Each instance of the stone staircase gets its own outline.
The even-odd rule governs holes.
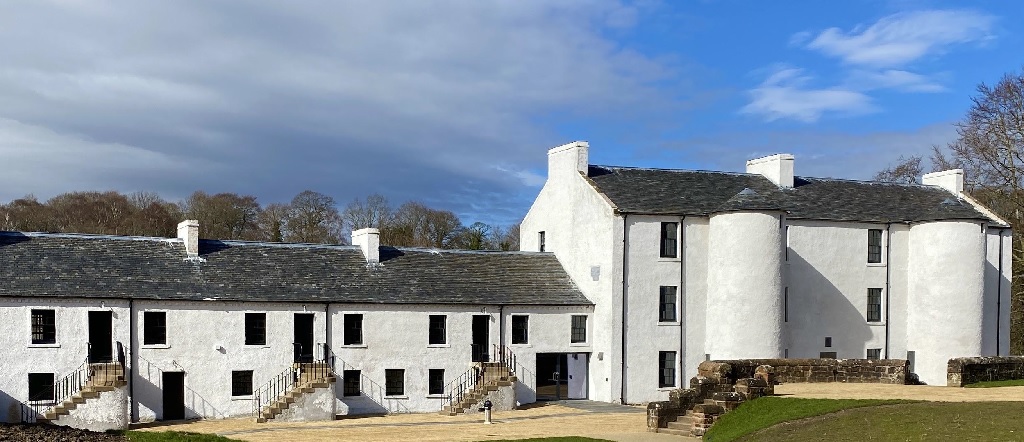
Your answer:
[[[448,393],[449,405],[444,406],[438,414],[453,416],[474,408],[487,398],[488,394],[496,391],[500,388],[513,386],[518,379],[510,368],[504,362],[481,362],[464,375],[465,379],[461,382],[456,383]]]
[[[678,416],[673,420],[667,423],[666,428],[657,428],[657,433],[684,436],[692,436],[693,419],[693,414],[692,410],[687,410],[685,415]]]
[[[115,362],[111,363],[88,364],[86,378],[80,388],[59,404],[44,412],[42,417],[37,418],[36,423],[53,423],[63,416],[67,416],[80,405],[85,404],[88,400],[99,398],[101,393],[112,391],[127,385],[125,377],[125,369],[123,365]]]
[[[254,400],[259,401],[262,396],[264,400],[257,402],[256,423],[264,423],[277,417],[306,395],[314,393],[316,389],[332,388],[337,379],[332,368],[327,362],[313,362],[311,363],[294,363],[288,370],[254,393]]]

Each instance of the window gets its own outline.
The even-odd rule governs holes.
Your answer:
[[[878,349],[867,349],[867,359],[872,359],[876,360],[881,359],[881,350],[880,348]]]
[[[245,313],[245,345],[266,345],[266,313]]]
[[[784,287],[784,322],[788,322],[788,287]]]
[[[143,320],[144,324],[143,345],[161,345],[166,344],[166,312],[144,312],[144,316]]]
[[[587,316],[583,315],[573,315],[571,321],[571,343],[586,343],[587,325]]]
[[[660,286],[660,293],[659,322],[675,322],[677,319],[676,309],[677,301],[677,287],[673,286]]]
[[[428,343],[431,345],[437,345],[446,344],[446,315],[429,315],[429,339]]]
[[[819,354],[819,358],[822,359],[837,359],[837,353],[835,352],[820,352]]]
[[[31,312],[31,326],[32,344],[56,344],[55,310],[39,310],[33,309]]]
[[[882,230],[878,229],[868,229],[868,263],[881,263],[882,251]]]
[[[445,386],[444,379],[444,369],[429,369],[428,374],[428,394],[433,395],[443,395]]]
[[[546,236],[545,231],[539,231],[538,234],[539,251],[541,252],[545,252],[546,250]]]
[[[51,402],[55,400],[54,389],[54,373],[28,373],[29,395],[29,401],[49,401]]]
[[[528,344],[528,323],[529,317],[525,315],[513,315],[511,318],[512,331],[511,344]]]
[[[344,324],[344,330],[343,345],[359,345],[363,344],[362,327],[363,314],[345,314],[343,318]]]
[[[246,370],[244,371],[232,371],[232,396],[251,396],[253,393],[253,370]]]
[[[659,354],[659,388],[675,387],[676,381],[675,382],[676,375],[675,368],[676,356],[676,352],[672,351],[661,351]]]
[[[868,288],[867,305],[867,322],[880,322],[882,317],[881,312],[881,296],[882,288]]]
[[[354,396],[361,396],[360,378],[361,374],[359,370],[345,370],[342,372],[343,378],[343,396],[349,397]]]
[[[661,222],[661,245],[660,256],[666,258],[677,258],[677,249],[678,223],[674,222]]]
[[[399,396],[404,395],[404,369],[385,369],[385,395],[390,396]]]
[[[832,337],[825,337],[824,345],[827,349],[828,348],[832,346]]]

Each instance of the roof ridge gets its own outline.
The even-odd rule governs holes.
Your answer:
[[[794,176],[796,178],[806,180],[831,181],[847,182],[865,184],[897,186],[919,188],[938,188],[938,186],[931,185],[914,182],[915,183],[903,183],[883,181],[873,180],[862,180],[842,178],[824,177]]]
[[[16,237],[20,236],[38,238],[61,238],[76,239],[111,240],[134,241],[173,242],[181,242],[180,238],[159,237],[145,236],[119,235],[101,234],[79,233],[47,232],[0,231],[0,236],[9,237]]]
[[[593,164],[589,164],[588,167],[596,167],[610,169],[646,170],[649,171],[674,172],[683,173],[707,173],[731,175],[744,176],[761,176],[763,175],[743,172],[723,171],[700,169],[674,169],[664,168],[644,167],[622,166],[603,165]]]

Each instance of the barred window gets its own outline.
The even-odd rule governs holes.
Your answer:
[[[546,235],[545,231],[538,232],[539,251],[541,252],[545,252],[546,250]]]
[[[343,378],[343,396],[349,397],[352,396],[360,396],[361,394],[360,378],[361,374],[360,370],[345,370],[342,372]]]
[[[882,251],[882,230],[878,229],[868,229],[868,263],[881,263]]]
[[[867,295],[867,322],[881,322],[882,314],[882,303],[881,298],[882,292],[882,288],[869,288]]]
[[[446,315],[429,315],[429,337],[428,344],[435,345],[446,344]]]
[[[529,317],[525,315],[512,315],[512,331],[511,344],[528,344],[528,334],[529,336],[528,327]]]
[[[343,345],[359,345],[363,344],[362,328],[363,314],[346,314],[343,316],[344,324],[344,328]]]
[[[444,389],[445,385],[444,380],[444,369],[429,369],[428,374],[428,394],[433,395],[440,395],[444,394]]]
[[[673,258],[677,257],[677,247],[678,227],[678,223],[674,222],[662,222],[661,225],[660,257]]]
[[[159,345],[166,344],[166,312],[144,312],[143,320],[144,324],[143,341],[143,345]]]
[[[677,303],[677,286],[661,286],[660,289],[659,322],[675,322],[677,319],[676,307]]]
[[[245,370],[243,371],[232,371],[232,396],[251,396],[253,393],[253,370]]]
[[[28,373],[29,395],[29,401],[45,401],[50,402],[55,400],[54,389],[54,373]]]
[[[880,347],[875,349],[867,349],[867,353],[866,355],[867,359],[881,359],[881,351]]]
[[[245,345],[266,345],[266,313],[245,313]]]
[[[676,381],[676,372],[675,368],[676,358],[676,352],[672,351],[661,351],[659,354],[659,388],[675,387]]]
[[[32,344],[52,344],[56,343],[55,310],[41,310],[33,309],[31,312],[31,334]]]
[[[573,315],[571,325],[571,343],[585,343],[587,340],[586,336],[587,334],[587,316],[583,315]]]
[[[385,395],[390,396],[400,396],[405,394],[404,389],[404,369],[385,369]]]

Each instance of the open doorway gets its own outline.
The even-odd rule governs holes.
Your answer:
[[[587,386],[587,378],[589,357],[589,353],[537,353],[536,380],[537,400],[587,399],[588,395]]]

